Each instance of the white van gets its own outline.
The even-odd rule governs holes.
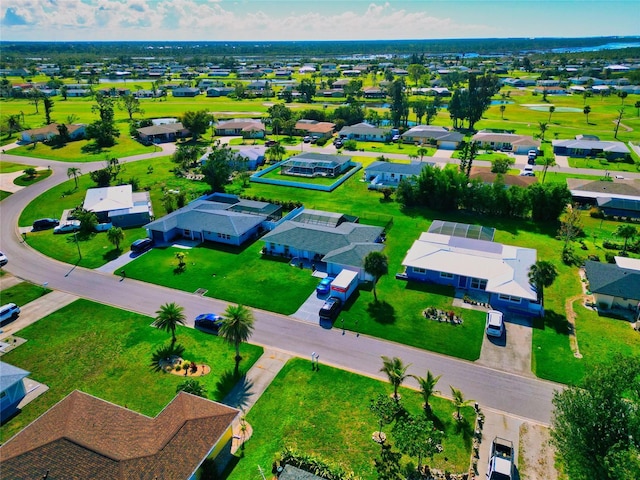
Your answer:
[[[0,307],[0,323],[4,322],[17,316],[20,312],[20,308],[14,303],[9,303]]]

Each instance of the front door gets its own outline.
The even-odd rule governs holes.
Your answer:
[[[465,276],[459,276],[458,283],[458,288],[467,288],[467,277]]]

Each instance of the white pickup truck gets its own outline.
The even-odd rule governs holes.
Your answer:
[[[512,480],[514,477],[514,471],[515,467],[514,462],[514,451],[513,442],[503,439],[499,437],[495,437],[492,443],[488,468],[486,476],[487,480]]]

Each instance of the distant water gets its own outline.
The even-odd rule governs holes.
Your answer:
[[[629,48],[640,47],[640,42],[613,42],[597,46],[579,47],[557,48],[550,50],[554,53],[571,53],[588,52],[592,52],[604,50],[609,50]]]

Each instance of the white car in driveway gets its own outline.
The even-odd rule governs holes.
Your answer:
[[[491,310],[487,312],[486,321],[486,335],[494,337],[500,337],[505,333],[505,329],[502,312],[495,310]]]
[[[8,263],[8,259],[4,253],[2,252],[0,252],[0,267],[5,265]]]
[[[80,221],[75,220],[64,224],[54,227],[53,233],[55,234],[72,233],[76,232],[80,230]]]

